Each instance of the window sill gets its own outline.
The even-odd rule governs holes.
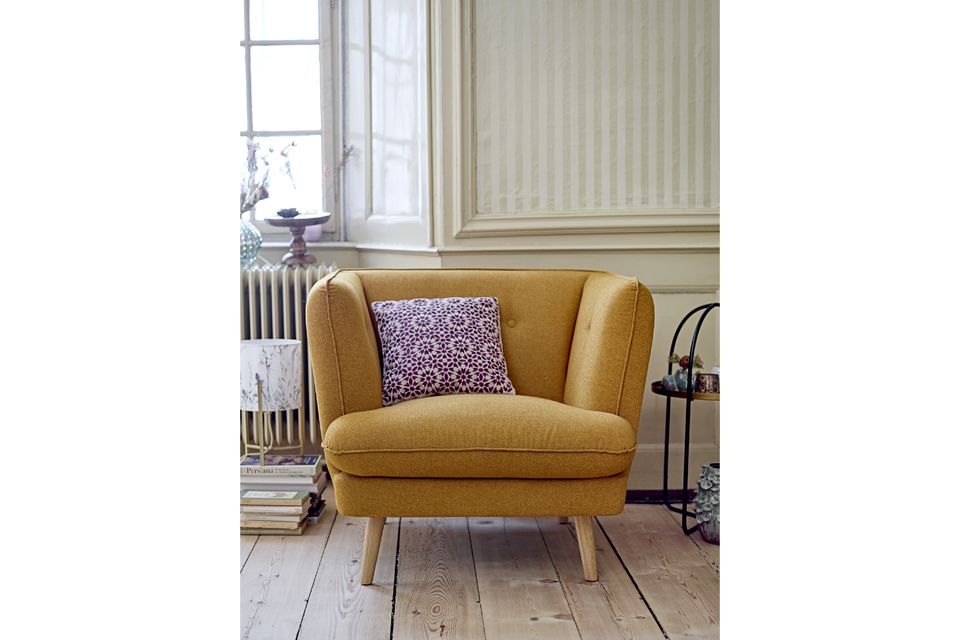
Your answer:
[[[320,241],[318,242],[306,242],[307,248],[338,250],[355,250],[356,244],[351,242],[331,241]],[[260,247],[270,249],[287,249],[290,244],[290,240],[265,239]]]

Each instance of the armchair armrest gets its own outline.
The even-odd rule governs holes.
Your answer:
[[[322,436],[332,421],[345,414],[382,407],[380,358],[374,331],[361,281],[355,273],[337,271],[316,283],[309,293],[306,306],[307,336],[310,361],[314,375]]]
[[[637,431],[651,347],[654,323],[654,306],[650,292],[636,279],[604,273],[596,273],[589,276],[584,285],[569,357],[564,393],[564,403],[581,408],[616,414],[626,419]]]

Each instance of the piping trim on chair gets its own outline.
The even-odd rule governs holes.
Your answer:
[[[341,407],[341,416],[345,414],[345,406],[341,376],[340,371],[340,362],[335,332],[332,321],[330,298],[330,290],[329,283],[339,274],[339,270],[323,285],[324,293],[327,309],[328,328],[329,327],[336,365],[337,383]]]
[[[331,448],[323,442],[322,445],[325,451],[337,455],[345,455],[363,453],[390,453],[413,452],[421,453],[444,452],[464,452],[481,451],[504,452],[547,453],[575,454],[588,453],[596,453],[618,455],[635,452],[637,445],[627,449],[617,450],[593,449],[564,449],[560,450],[554,449],[514,448],[490,447],[440,448],[390,448],[368,449],[339,450]]]
[[[639,278],[634,278],[635,294],[634,309],[631,324],[630,336],[627,347],[621,378],[621,383],[618,396],[617,415],[620,415],[620,411],[622,402],[626,376],[631,350],[636,328],[636,322],[638,310],[639,293],[640,287]]]

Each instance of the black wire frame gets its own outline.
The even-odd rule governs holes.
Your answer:
[[[677,326],[671,344],[669,353],[673,355],[681,331],[688,320],[698,312],[702,312],[695,327],[690,347],[686,389],[683,470],[682,507],[676,507],[670,502],[668,494],[669,451],[670,441],[671,397],[666,395],[662,502],[672,511],[682,515],[681,527],[685,534],[689,535],[698,529],[697,525],[687,528],[687,517],[695,518],[697,513],[688,511],[689,497],[688,479],[689,465],[689,450],[691,409],[694,391],[693,369],[697,342],[701,328],[708,314],[721,305],[715,302],[699,306],[687,313]],[[668,375],[672,374],[673,362],[668,362]]]

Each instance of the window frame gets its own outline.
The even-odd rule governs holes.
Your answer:
[[[296,136],[319,135],[321,139],[322,159],[325,174],[318,177],[322,182],[323,210],[332,213],[330,220],[323,225],[324,239],[343,240],[343,228],[340,201],[341,184],[337,151],[342,146],[339,91],[340,83],[340,0],[316,0],[318,7],[319,37],[315,39],[281,39],[259,40],[251,38],[250,0],[243,0],[243,37],[240,42],[244,58],[244,97],[246,104],[246,128],[240,132],[241,139],[286,138]],[[304,130],[264,130],[254,129],[252,59],[251,51],[254,47],[277,46],[305,46],[316,46],[320,61],[321,113],[321,128]],[[250,220],[262,233],[266,242],[289,239],[289,232],[285,229],[274,227],[250,214]]]

